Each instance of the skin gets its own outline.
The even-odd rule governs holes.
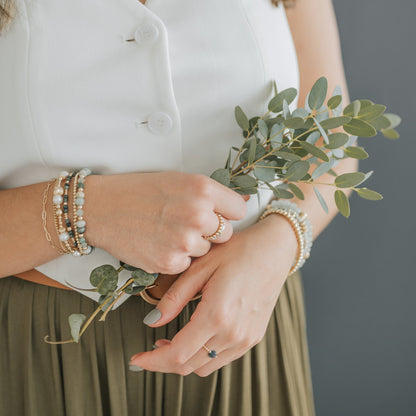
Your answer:
[[[157,349],[132,356],[130,364],[147,370],[185,375],[193,373],[203,377],[240,357],[263,338],[270,317],[297,251],[297,243],[292,229],[284,216],[272,215],[234,235],[224,244],[216,245],[205,255],[194,260],[186,271],[179,277],[162,298],[157,307],[163,315],[152,327],[158,327],[166,324],[174,318],[197,292],[202,291],[202,298],[188,324],[176,334],[172,340],[161,339],[155,342]],[[286,11],[294,39],[300,70],[300,91],[299,102],[303,103],[308,92],[316,79],[323,75],[327,76],[330,92],[337,84],[342,87],[345,105],[349,100],[341,54],[337,24],[331,0],[298,0],[296,8]],[[307,213],[312,223],[314,240],[338,213],[333,199],[334,186],[317,185],[328,204],[329,214],[323,212],[311,186],[300,184],[306,200],[293,199],[303,211]],[[345,159],[334,169],[338,174],[356,171],[359,165],[355,159]],[[208,355],[202,344],[216,350],[218,357],[212,360]],[[333,176],[323,175],[318,182],[333,184]]]

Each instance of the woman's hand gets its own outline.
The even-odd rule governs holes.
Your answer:
[[[219,220],[215,212],[222,214],[226,219],[237,220],[242,219],[246,213],[246,206],[244,197],[204,175],[175,172],[143,173],[86,177],[86,187],[85,218],[88,225],[86,235],[87,242],[103,249],[124,262],[143,269],[151,273],[162,273],[173,274],[182,272],[188,268],[192,257],[198,257],[208,253],[212,243],[202,237],[215,233],[219,224]],[[225,220],[225,228],[220,237],[215,242],[226,242],[232,235],[232,225]]]
[[[136,354],[131,360],[131,365],[147,370],[185,375],[193,372],[201,376],[207,376],[215,370],[240,357],[263,338],[273,309],[296,254],[297,246],[296,238],[287,220],[280,215],[271,215],[258,223],[232,236],[227,243],[215,246],[204,256],[194,260],[188,270],[184,272],[168,290],[155,309],[145,318],[145,322],[154,327],[162,326],[172,320],[197,292],[202,291],[202,298],[188,324],[171,340],[156,340],[157,350]],[[202,348],[203,344],[218,354],[218,358],[210,358],[206,350]]]

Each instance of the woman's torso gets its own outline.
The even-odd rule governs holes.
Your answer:
[[[9,188],[47,180],[63,169],[89,167],[98,174],[171,170],[208,174],[223,166],[231,146],[240,146],[242,139],[241,131],[234,119],[234,107],[239,104],[249,116],[262,114],[273,93],[272,80],[276,81],[278,88],[299,87],[298,70],[295,52],[283,7],[274,8],[268,0],[180,0],[174,1],[148,0],[144,6],[139,0],[97,1],[18,0],[18,17],[10,31],[0,37],[1,76],[0,83],[0,119],[1,148],[0,159],[0,188]],[[62,283],[67,280],[76,286],[86,287],[90,270],[103,263],[117,264],[117,259],[98,249],[94,254],[81,259],[63,256],[37,269]],[[248,203],[248,215],[244,220],[233,223],[236,231],[256,221],[259,212],[271,196],[271,191],[263,191],[260,207],[254,195]]]

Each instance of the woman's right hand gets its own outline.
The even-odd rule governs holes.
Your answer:
[[[201,257],[209,251],[211,243],[203,237],[215,233],[219,224],[216,212],[223,215],[225,219],[225,229],[215,243],[226,242],[232,236],[232,226],[227,220],[240,220],[246,215],[246,198],[205,175],[168,171],[166,172],[121,174],[117,175],[93,175],[86,178],[86,194],[84,210],[84,217],[87,223],[86,240],[92,245],[103,249],[121,261],[143,269],[150,273],[159,273],[172,274],[181,273],[189,267],[192,257]]]

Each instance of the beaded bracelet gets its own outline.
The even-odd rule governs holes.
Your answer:
[[[91,170],[87,168],[83,168],[75,175],[73,191],[73,214],[74,230],[76,245],[79,251],[80,255],[87,255],[93,253],[94,247],[88,244],[85,239],[84,234],[86,230],[86,222],[83,217],[84,212],[83,207],[85,200],[85,177],[91,174]]]
[[[313,236],[312,235],[312,225],[307,217],[306,213],[302,212],[295,203],[285,200],[272,200],[266,207],[266,208],[258,220],[259,221],[272,214],[279,214],[285,216],[289,222],[296,235],[298,246],[297,256],[288,274],[291,275],[303,266],[307,258],[309,258],[312,245]]]

